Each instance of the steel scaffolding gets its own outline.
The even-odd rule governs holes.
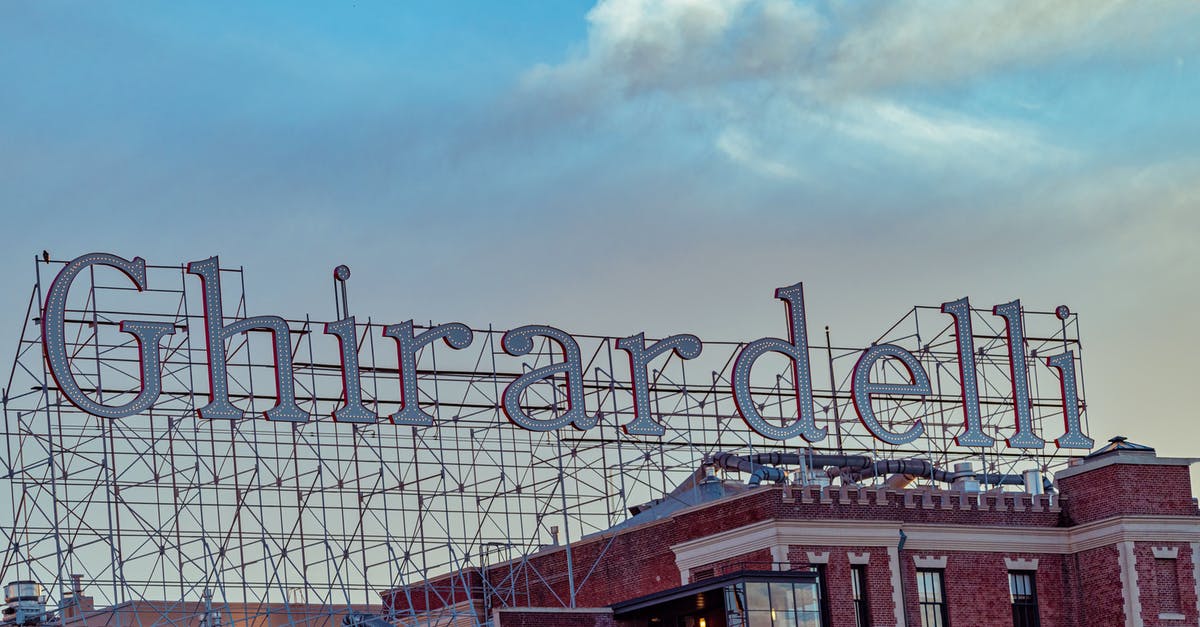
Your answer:
[[[246,605],[277,615],[291,607],[324,606],[335,621],[352,607],[380,604],[379,593],[471,567],[509,568],[551,540],[553,526],[565,545],[628,519],[630,508],[668,493],[714,452],[797,452],[808,446],[802,440],[781,442],[759,437],[741,420],[729,390],[732,363],[745,342],[705,341],[702,355],[688,362],[669,354],[656,360],[650,377],[655,418],[668,429],[663,437],[629,436],[620,427],[634,418],[628,360],[614,337],[576,334],[585,367],[585,407],[599,422],[589,430],[526,431],[510,423],[499,409],[502,390],[521,373],[561,359],[561,350],[544,340],[526,357],[512,357],[500,348],[501,329],[474,327],[474,342],[463,351],[432,343],[419,354],[420,406],[437,418],[433,427],[336,423],[328,417],[341,404],[342,382],[337,341],[315,319],[289,319],[298,403],[314,417],[307,423],[269,422],[260,413],[275,404],[272,351],[266,333],[240,334],[227,343],[231,397],[249,416],[241,421],[199,420],[196,409],[207,402],[208,385],[200,283],[181,266],[147,266],[149,290],[138,292],[120,273],[99,267],[80,276],[69,295],[67,334],[73,372],[86,394],[112,404],[129,400],[141,384],[137,342],[117,327],[124,318],[173,323],[162,350],[163,395],[150,411],[116,421],[87,415],[66,401],[47,372],[38,325],[48,283],[65,262],[38,259],[23,330],[4,393],[3,496],[11,506],[2,571],[5,580],[32,580],[46,585],[51,609],[63,605],[76,574],[98,607],[157,602],[162,623],[177,609],[230,616]],[[926,435],[907,446],[883,447],[858,421],[850,394],[850,373],[862,349],[818,343],[820,333],[809,329],[818,422],[830,435],[813,448],[895,459],[917,457],[943,467],[967,459],[986,472],[1052,471],[1066,461],[1050,442],[1042,451],[955,446],[963,422],[954,324],[938,307],[914,307],[874,342],[898,344],[916,354],[932,380],[933,395],[874,401],[882,422],[897,431],[921,419]],[[1033,426],[1048,442],[1063,431],[1059,376],[1038,357],[1070,349],[1079,368],[1078,316],[1025,310]],[[1013,431],[1013,404],[1004,321],[987,309],[972,309],[984,429],[999,439]],[[361,317],[358,332],[364,401],[382,417],[400,405],[396,343],[382,334],[383,322]],[[760,413],[782,426],[797,416],[791,367],[782,357],[768,356],[755,368],[752,383]],[[536,417],[565,412],[565,381],[557,378],[529,388],[522,405]],[[221,269],[227,322],[272,311],[248,312],[241,269]],[[503,587],[491,591],[503,604],[521,605],[519,582],[497,576]],[[907,374],[887,360],[875,367],[874,381],[907,382]],[[587,581],[585,571],[573,574],[568,606]],[[349,303],[335,287],[335,310],[342,316]],[[124,622],[148,622],[139,613]],[[782,325],[761,335],[781,335]]]

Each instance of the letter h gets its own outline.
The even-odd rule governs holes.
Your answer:
[[[210,402],[198,410],[200,418],[237,420],[243,418],[244,412],[231,403],[229,397],[225,341],[238,334],[254,331],[267,331],[272,332],[277,402],[272,408],[264,412],[264,417],[269,420],[293,422],[306,422],[310,416],[296,404],[289,328],[285,320],[276,316],[258,316],[224,324],[218,258],[214,256],[204,260],[188,263],[187,271],[200,277],[204,295],[204,311],[210,387]]]

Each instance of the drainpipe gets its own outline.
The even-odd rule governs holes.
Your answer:
[[[907,597],[905,581],[903,552],[904,546],[907,540],[907,536],[901,528],[899,531],[899,541],[897,547],[897,566],[899,574],[901,605],[901,615],[905,626],[910,618],[907,612]]]

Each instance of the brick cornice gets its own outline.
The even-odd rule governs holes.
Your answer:
[[[1199,458],[1176,458],[1160,457],[1142,452],[1124,452],[1109,453],[1097,458],[1088,459],[1074,466],[1070,466],[1054,473],[1054,477],[1057,481],[1090,471],[1114,465],[1172,466],[1188,466],[1199,461]]]
[[[790,546],[898,547],[900,529],[907,535],[906,550],[931,551],[1068,554],[1126,542],[1200,542],[1200,526],[1195,518],[1170,516],[1124,516],[1110,518],[1070,528],[1051,528],[904,523],[893,521],[845,521],[827,520],[805,521],[770,519],[671,546],[678,566],[683,574],[695,567],[730,559],[758,550]]]

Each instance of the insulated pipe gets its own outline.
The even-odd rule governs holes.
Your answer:
[[[876,462],[866,469],[841,468],[833,472],[840,473],[844,472],[856,481],[884,474],[902,475],[908,480],[903,482],[887,480],[896,487],[901,487],[917,477],[928,478],[939,482],[950,483],[961,477],[976,477],[982,484],[993,485],[1024,485],[1024,477],[1020,475],[996,473],[984,473],[966,472],[958,473],[950,472],[934,467],[928,460],[888,460]],[[1043,488],[1048,493],[1053,492],[1053,482],[1048,479],[1043,479]]]
[[[786,473],[775,466],[782,465],[806,465],[816,468],[830,466],[846,467],[853,470],[861,470],[870,466],[871,462],[870,457],[858,455],[828,455],[820,454],[808,455],[792,453],[781,453],[775,452],[741,456],[725,452],[718,452],[712,456],[711,462],[719,468],[735,470],[752,474],[747,484],[751,486],[760,485],[763,480],[779,482],[786,480]]]
[[[759,486],[763,480],[778,482],[786,481],[786,473],[775,466],[784,465],[805,465],[811,468],[828,468],[826,472],[831,477],[845,475],[856,481],[884,474],[927,478],[944,483],[950,483],[961,477],[976,477],[982,484],[995,485],[1024,485],[1024,477],[1020,475],[970,472],[954,473],[935,467],[927,460],[917,459],[872,461],[870,457],[861,455],[804,454],[771,452],[742,456],[719,451],[712,456],[711,461],[716,467],[749,473],[748,486]],[[1044,477],[1043,486],[1047,493],[1053,492],[1053,482]],[[900,487],[909,483],[905,481]]]
[[[936,481],[950,483],[958,476],[935,467],[927,460],[911,460],[888,460],[878,461],[862,469],[843,468],[855,481],[885,474],[900,474],[931,478]]]
[[[976,476],[982,484],[995,485],[1025,485],[1024,476],[1020,475],[995,473],[978,473]],[[1042,481],[1043,489],[1046,494],[1051,494],[1055,492],[1053,481],[1048,478],[1043,477]]]
[[[751,476],[747,484],[751,486],[758,486],[764,478],[778,482],[786,479],[786,474],[781,470],[772,466],[765,466],[748,458],[724,452],[718,452],[712,456],[712,463],[719,468],[735,470],[750,473]]]
[[[815,468],[831,466],[855,468],[867,468],[871,463],[871,457],[860,455],[805,454],[771,452],[751,455],[745,458],[756,464],[785,465],[798,465],[803,464]]]

